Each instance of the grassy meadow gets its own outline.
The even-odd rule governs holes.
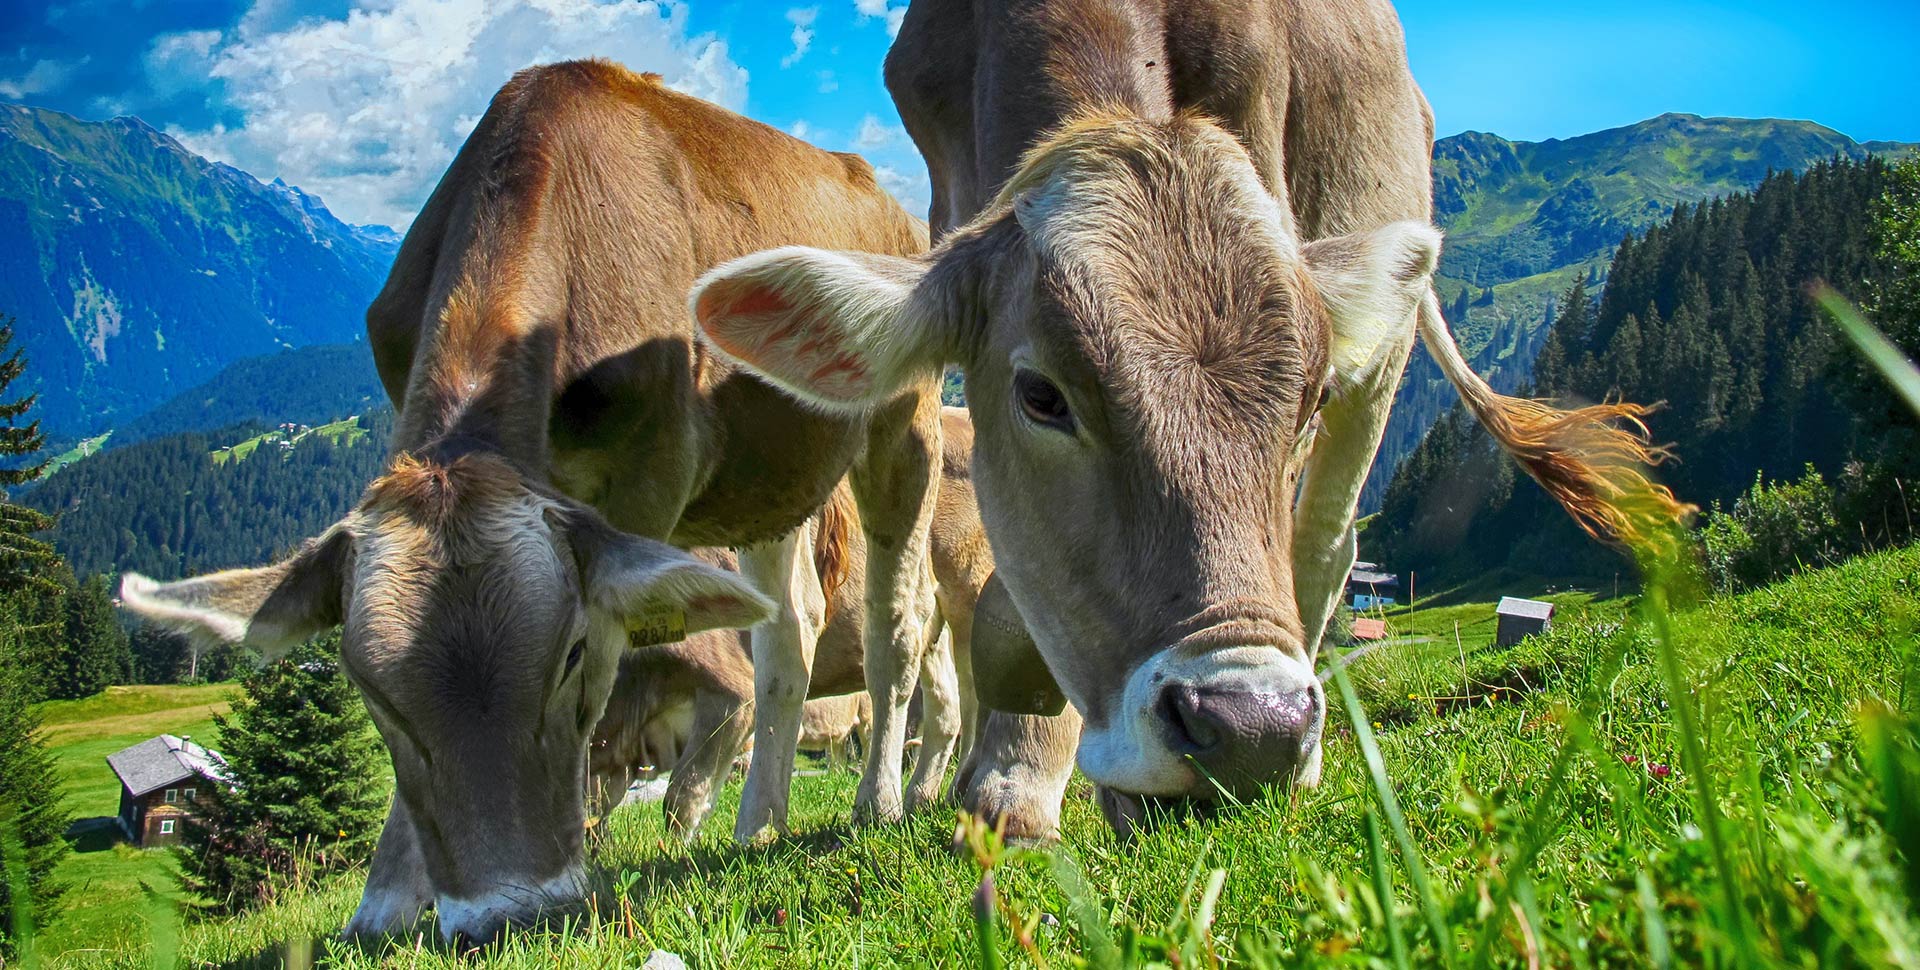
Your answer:
[[[965,851],[954,853],[955,813],[935,810],[900,826],[856,831],[844,821],[856,781],[851,772],[803,778],[796,784],[793,839],[741,850],[726,839],[739,790],[737,778],[707,830],[689,847],[669,839],[653,804],[618,811],[593,855],[599,888],[586,914],[467,955],[446,951],[424,921],[414,937],[362,950],[330,940],[356,904],[361,873],[291,886],[275,905],[234,919],[159,920],[157,937],[133,938],[149,924],[125,920],[120,941],[48,959],[57,967],[268,966],[315,961],[337,966],[637,967],[658,947],[701,967],[983,966],[1724,967],[1920,966],[1913,902],[1920,882],[1920,761],[1901,715],[1917,668],[1911,623],[1920,612],[1920,548],[1878,554],[1743,595],[1672,607],[1567,593],[1553,631],[1507,650],[1492,649],[1491,605],[1440,595],[1394,623],[1413,637],[1368,653],[1332,682],[1324,784],[1204,816],[1171,816],[1130,845],[1109,833],[1077,780],[1066,807],[1064,845],[1051,850],[1007,849],[976,828]]]
[[[74,847],[57,872],[67,890],[61,915],[41,930],[38,943],[43,953],[74,951],[76,956],[146,938],[145,922],[153,900],[178,898],[176,871],[169,851],[143,851],[127,845],[110,820],[118,812],[120,785],[105,760],[108,755],[161,733],[190,736],[210,744],[214,731],[212,715],[228,710],[227,696],[236,688],[230,684],[182,686],[115,686],[95,697],[74,701],[51,701],[40,706],[44,736],[65,775],[69,810],[75,818]]]

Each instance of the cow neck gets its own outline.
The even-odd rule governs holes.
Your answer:
[[[394,451],[448,460],[476,452],[494,453],[512,463],[523,475],[545,482],[549,463],[548,430],[553,398],[555,355],[554,328],[538,328],[513,334],[500,327],[446,325],[436,334],[431,354],[417,366],[396,428]]]

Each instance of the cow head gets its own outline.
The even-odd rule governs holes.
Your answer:
[[[132,574],[123,581],[123,603],[134,612],[204,642],[249,642],[272,654],[334,624],[343,624],[343,660],[392,756],[398,791],[414,820],[444,935],[485,942],[510,923],[581,899],[586,750],[633,626],[684,621],[684,631],[752,625],[767,614],[769,603],[737,577],[664,544],[619,533],[591,510],[532,483],[495,455],[472,453],[446,460],[402,458],[366,492],[353,513],[282,563],[163,584]]]
[[[1208,121],[1094,118],[1070,126],[1031,153],[994,205],[921,261],[793,248],[758,253],[715,269],[696,287],[691,304],[711,344],[805,401],[829,410],[858,411],[948,363],[962,366],[975,429],[973,480],[1000,575],[1061,690],[1086,717],[1078,763],[1096,783],[1133,795],[1206,797],[1314,775],[1326,703],[1312,664],[1317,631],[1303,631],[1292,576],[1293,501],[1320,407],[1331,393],[1406,347],[1414,307],[1429,288],[1440,238],[1426,223],[1397,223],[1373,232],[1302,245],[1238,141]]]

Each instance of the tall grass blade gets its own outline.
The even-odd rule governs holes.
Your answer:
[[[1741,881],[1734,867],[1701,733],[1674,635],[1667,595],[1668,577],[1657,574],[1647,588],[1647,615],[1654,631],[1656,662],[1669,699],[1683,767],[1688,774],[1695,797],[1700,828],[1706,840],[1724,897],[1723,929],[1734,945],[1740,967],[1761,966],[1749,917],[1741,898]]]
[[[1000,970],[1002,962],[999,950],[996,916],[996,892],[992,872],[988,871],[983,873],[972,899],[972,907],[976,928],[976,936],[980,967],[984,970]]]
[[[1650,876],[1642,869],[1636,873],[1636,897],[1642,913],[1646,950],[1650,963],[1659,970],[1672,970],[1673,956],[1669,934],[1659,900]]]
[[[1063,850],[1049,854],[1050,868],[1070,907],[1070,913],[1079,928],[1088,963],[1095,968],[1118,968],[1122,966],[1121,954],[1109,931],[1106,915],[1096,901],[1077,862]]]
[[[1391,876],[1377,815],[1370,808],[1364,815],[1374,885],[1389,943],[1390,954],[1394,966],[1400,970],[1412,970],[1408,950],[1396,909]]]
[[[1433,937],[1435,954],[1442,966],[1451,966],[1453,953],[1452,937],[1431,886],[1419,851],[1409,832],[1394,789],[1372,730],[1343,662],[1332,665],[1332,677],[1340,692],[1382,811],[1394,836],[1410,881],[1419,900],[1424,918]]]
[[[1813,297],[1825,311],[1833,317],[1848,338],[1886,379],[1913,410],[1920,413],[1920,371],[1900,350],[1865,319],[1853,304],[1829,286],[1822,285],[1815,288]]]
[[[1880,790],[1882,824],[1889,838],[1899,850],[1899,861],[1909,899],[1920,902],[1920,755],[1916,751],[1913,729],[1901,717],[1884,707],[1873,705],[1862,711],[1860,748],[1865,766]]]

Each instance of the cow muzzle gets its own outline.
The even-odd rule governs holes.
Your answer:
[[[1099,784],[1133,795],[1219,799],[1252,795],[1265,785],[1298,781],[1317,758],[1325,717],[1325,695],[1310,666],[1293,654],[1272,646],[1244,646],[1193,653],[1170,647],[1151,658],[1128,677],[1122,700],[1103,725],[1088,724],[1079,754],[1082,771]]]
[[[441,896],[435,901],[441,936],[448,943],[462,948],[485,945],[494,941],[509,927],[526,928],[577,909],[586,896],[586,878],[580,866],[574,864],[554,878],[534,882],[502,885],[468,898]]]

